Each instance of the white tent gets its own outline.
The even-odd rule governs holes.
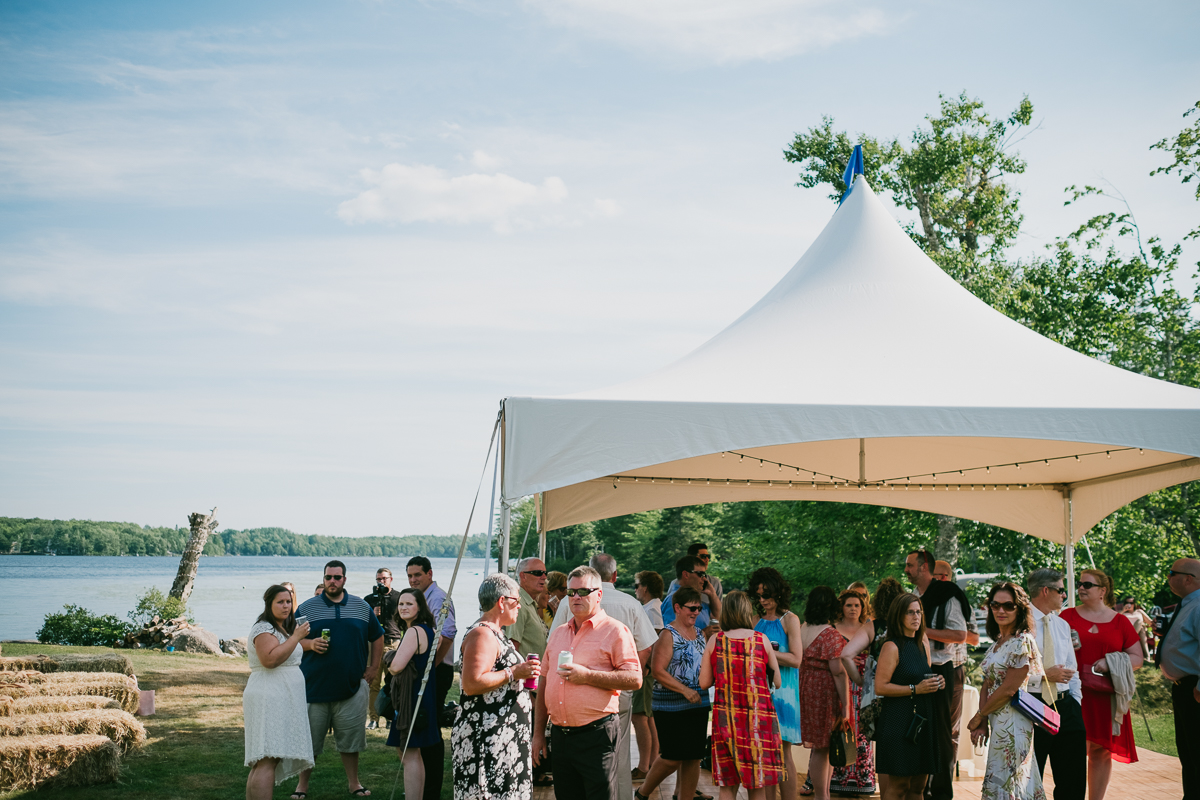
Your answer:
[[[937,512],[986,522],[1065,544],[1069,561],[1073,543],[1112,511],[1153,490],[1200,478],[1200,391],[1121,370],[1056,344],[995,311],[952,280],[912,242],[861,178],[805,255],[764,298],[723,331],[679,361],[645,378],[565,397],[508,397],[503,404],[501,536],[507,542],[507,505],[527,495],[540,495],[540,532],[557,527],[650,509],[726,501],[803,500],[865,503]]]

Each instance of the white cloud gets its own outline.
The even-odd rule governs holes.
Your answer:
[[[471,160],[472,165],[481,170],[488,171],[495,171],[503,165],[503,159],[496,157],[490,155],[481,150],[477,150],[472,153]]]
[[[720,62],[777,59],[826,47],[863,36],[881,33],[891,26],[892,20],[884,11],[855,3],[836,3],[826,0],[594,0],[525,0],[526,5],[539,11],[555,24],[582,30],[598,38],[629,44],[656,52],[669,50]]]
[[[623,209],[616,201],[609,199],[596,198],[593,205],[595,214],[604,217],[618,217],[623,213]]]
[[[504,174],[473,174],[451,177],[443,170],[434,166],[391,163],[379,171],[364,169],[360,174],[366,182],[375,186],[340,204],[338,216],[346,222],[440,222],[466,224],[482,222],[491,224],[498,232],[508,232],[514,224],[529,226],[534,222],[521,214],[561,203],[568,195],[565,183],[559,177],[548,177],[538,186]]]

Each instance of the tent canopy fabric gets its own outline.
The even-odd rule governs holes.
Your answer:
[[[1200,478],[1200,391],[1115,368],[1048,340],[984,304],[950,278],[912,242],[861,177],[805,255],[758,304],[692,353],[654,374],[611,387],[563,397],[509,397],[503,402],[503,500],[541,493],[541,530],[657,508],[741,500],[809,500],[862,503],[917,509],[978,520],[1066,544],[1124,504],[1159,488]]]

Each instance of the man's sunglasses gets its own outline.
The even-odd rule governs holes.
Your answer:
[[[707,562],[712,560],[712,554],[698,554],[696,557],[703,560]]]
[[[567,596],[574,597],[585,597],[596,591],[600,591],[599,587],[595,588],[585,588],[567,589],[566,592]]]
[[[345,580],[345,576],[341,575],[329,575],[327,574],[323,577],[328,581],[340,581]]]
[[[1197,577],[1191,573],[1177,571],[1173,570],[1169,570],[1169,577],[1171,577],[1179,575],[1183,575],[1193,577]]]
[[[532,575],[538,577],[543,577],[548,574],[547,570],[526,570],[521,574],[527,574]]]
[[[689,604],[681,606],[681,608],[689,611],[694,613],[698,613],[702,610],[702,606],[698,605],[693,605]]]
[[[1067,596],[1068,593],[1066,589],[1062,587],[1048,587],[1050,588],[1058,593],[1063,597]]]
[[[1008,612],[1013,612],[1018,608],[1015,602],[1000,602],[992,601],[988,606],[994,611],[998,611],[1002,610]]]
[[[702,579],[707,576],[707,571],[696,571],[692,570],[694,571],[689,571],[697,577]]]

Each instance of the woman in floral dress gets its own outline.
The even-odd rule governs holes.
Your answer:
[[[809,770],[816,800],[829,800],[832,771],[829,760],[830,739],[833,730],[845,727],[848,707],[848,679],[840,657],[846,642],[832,624],[838,613],[838,597],[829,586],[817,586],[809,593],[804,611],[804,623],[801,629],[803,653],[799,674],[801,744],[810,749]]]
[[[701,667],[699,685],[702,690],[716,686],[712,720],[714,782],[720,787],[720,800],[734,800],[741,785],[747,789],[749,800],[765,800],[765,786],[779,784],[784,776],[780,732],[770,690],[781,686],[778,661],[766,637],[752,629],[752,606],[745,592],[731,591],[722,599],[721,630],[707,642]],[[768,684],[767,669],[773,670],[773,680]]]
[[[990,738],[985,775],[981,791],[981,800],[1047,800],[1040,777],[1035,767],[1033,745],[1034,729],[1033,722],[1010,704],[1011,697],[1027,685],[1028,677],[1044,675],[1034,635],[1029,599],[1022,588],[1009,581],[994,585],[989,593],[986,631],[995,641],[985,656],[981,667],[983,679],[979,710],[968,723],[973,744],[979,745]]]
[[[853,736],[847,735],[847,759],[853,756],[854,760],[843,767],[833,767],[830,786],[831,794],[871,795],[875,793],[874,746],[858,722],[858,712],[862,694],[862,685],[851,680],[848,687],[850,694],[850,716],[848,720]],[[868,596],[864,587],[862,591],[852,588],[848,589],[839,596],[840,614],[834,626],[847,644],[864,630],[874,635],[874,627],[869,617]],[[868,650],[857,654],[854,665],[859,676],[865,670]]]
[[[484,579],[478,593],[482,614],[480,620],[468,629],[462,647],[462,694],[459,713],[452,731],[453,796],[457,800],[514,800],[532,795],[532,730],[533,708],[530,692],[523,688],[523,679],[540,677],[539,662],[523,660],[502,630],[503,626],[515,624],[520,607],[519,585],[503,574],[493,574]]]

